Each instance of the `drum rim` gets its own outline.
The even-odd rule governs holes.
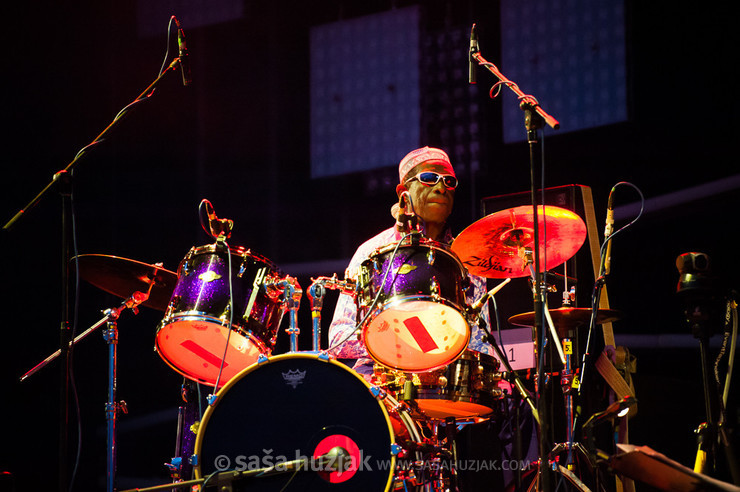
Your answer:
[[[201,320],[205,319],[206,322],[215,321],[209,324],[216,324],[220,326],[226,327],[231,324],[231,329],[240,332],[240,335],[247,336],[254,331],[246,328],[247,323],[245,322],[243,317],[239,317],[230,323],[219,317],[214,316],[204,311],[191,310],[189,311],[180,311],[168,314],[159,324],[157,329],[157,333],[166,326],[176,321],[177,318],[184,318],[187,320]]]
[[[258,259],[272,267],[281,277],[285,276],[284,272],[278,267],[278,265],[268,258],[258,253],[253,252],[250,248],[246,248],[242,246],[228,246],[229,252],[239,257],[246,257],[246,256]],[[193,256],[205,253],[215,254],[221,252],[217,250],[222,247],[218,245],[218,242],[204,245],[191,247],[191,248],[183,259],[180,264],[181,265]]]
[[[407,247],[424,246],[439,250],[449,255],[459,267],[464,276],[468,276],[468,271],[466,267],[462,262],[458,255],[452,250],[450,245],[427,238],[423,238],[417,243],[410,243],[404,240],[395,241],[377,248],[369,255],[365,261],[372,260],[374,256],[388,253],[393,251],[400,242],[399,251],[403,248]]]
[[[424,301],[432,299],[430,302],[437,304],[442,304],[454,309],[462,318],[470,332],[470,326],[464,314],[464,308],[454,302],[440,296],[437,298],[430,294],[421,294],[407,295],[401,294],[392,297],[384,301],[379,301],[366,322],[368,326],[377,315],[396,305],[414,301]]]
[[[324,353],[308,352],[294,352],[268,357],[245,368],[238,373],[217,391],[215,400],[213,404],[209,404],[199,424],[193,449],[193,456],[200,456],[203,443],[204,434],[211,416],[216,410],[223,396],[242,379],[248,374],[262,367],[284,359],[311,359],[337,366],[350,374],[360,381],[372,395],[372,386],[356,372],[342,363],[331,357],[327,357]],[[387,429],[391,438],[391,448],[395,443],[396,437],[392,427],[389,414],[380,398],[374,396],[375,401],[381,409]],[[390,471],[384,492],[389,492],[394,482],[397,456],[388,449],[391,462]],[[201,471],[201,460],[197,457],[197,462],[193,466],[193,472],[197,480],[203,478]]]

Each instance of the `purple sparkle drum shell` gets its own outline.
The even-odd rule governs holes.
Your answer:
[[[396,249],[397,242],[377,250],[361,265],[358,278],[358,312],[369,317],[363,329],[363,340],[371,357],[382,364],[395,369],[413,372],[430,371],[446,365],[464,352],[470,337],[470,330],[464,314],[465,302],[465,289],[469,284],[466,270],[455,254],[446,246],[431,240],[411,241],[406,240]],[[376,296],[380,299],[378,304],[368,313]]]
[[[260,354],[269,355],[274,347],[279,326],[285,311],[280,292],[258,286],[250,313],[245,312],[253,292],[255,280],[262,268],[268,279],[280,279],[285,277],[276,265],[267,259],[241,247],[226,249],[215,244],[192,248],[178,268],[178,280],[164,318],[157,331],[155,348],[166,363],[189,379],[214,386],[223,361],[223,369],[219,382],[219,387],[243,369],[256,362]],[[233,292],[233,316],[229,311],[230,291]],[[231,330],[227,329],[231,318]]]

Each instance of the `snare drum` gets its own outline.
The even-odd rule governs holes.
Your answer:
[[[343,364],[316,354],[292,353],[268,358],[244,370],[230,381],[217,393],[215,402],[207,409],[198,430],[195,445],[195,478],[207,477],[216,472],[231,470],[247,472],[275,467],[276,474],[249,477],[233,482],[234,490],[257,491],[387,491],[397,486],[397,458],[393,450],[403,452],[403,448],[395,445],[396,439],[386,405],[374,395],[369,384]],[[420,433],[410,418],[398,419],[396,425],[402,425],[412,440],[419,440]],[[333,464],[342,471],[331,471],[332,465],[311,460],[331,452],[342,457]],[[295,471],[288,463],[304,459],[304,469]],[[420,457],[413,451],[414,460]]]
[[[368,316],[362,334],[364,343],[370,356],[376,361],[391,368],[412,372],[433,370],[445,366],[458,357],[466,349],[470,336],[470,330],[463,312],[465,301],[464,289],[469,283],[466,270],[455,254],[444,245],[431,240],[418,238],[388,245],[377,250],[360,266],[357,282],[357,294],[358,311],[362,317]]]
[[[466,350],[464,354],[445,368],[423,373],[405,373],[391,370],[380,365],[374,366],[373,383],[385,388],[399,400],[414,399],[417,407],[424,416],[434,419],[443,419],[449,417],[477,420],[490,416],[493,412],[497,401],[504,395],[498,386],[501,376],[498,359],[485,354]],[[413,390],[409,391],[407,382],[412,385]]]
[[[155,348],[164,361],[179,373],[192,380],[214,386],[224,358],[219,386],[224,384],[243,369],[256,362],[260,354],[269,355],[274,347],[279,326],[286,309],[279,290],[264,285],[285,277],[272,262],[241,247],[230,249],[215,244],[192,248],[178,268],[178,281],[163,319],[157,330]],[[233,316],[230,312],[230,289],[233,293]],[[227,327],[231,319],[231,330]]]

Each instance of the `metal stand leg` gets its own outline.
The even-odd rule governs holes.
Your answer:
[[[573,451],[572,446],[574,441],[573,430],[574,421],[573,414],[573,407],[572,384],[573,380],[572,357],[573,352],[572,347],[572,342],[570,338],[565,338],[562,340],[563,350],[566,359],[566,363],[561,375],[561,386],[564,394],[565,406],[566,428],[566,442],[568,446],[568,456],[565,464],[570,471],[573,467]]]
[[[111,492],[115,491],[116,457],[116,424],[118,411],[128,412],[124,401],[116,402],[117,376],[117,348],[118,340],[117,317],[118,313],[115,313],[111,310],[105,314],[111,317],[103,334],[109,348],[108,369],[109,376],[108,381],[108,400],[105,406],[107,425],[107,460],[106,491]]]
[[[567,452],[567,457],[565,467],[558,465],[553,469],[561,474],[580,490],[589,490],[572,472],[575,468],[575,452],[579,452],[588,460],[588,454],[583,446],[579,443],[574,442],[573,388],[573,383],[574,375],[572,363],[573,359],[572,339],[568,338],[562,338],[562,344],[566,362],[565,366],[561,374],[561,387],[563,392],[565,405],[566,435],[566,442],[555,445],[550,455],[554,457],[563,452]]]

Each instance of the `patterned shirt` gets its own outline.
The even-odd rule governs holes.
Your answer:
[[[337,302],[333,318],[329,330],[329,342],[330,352],[339,358],[356,359],[355,369],[362,373],[372,369],[372,362],[356,332],[357,318],[357,307],[354,299],[350,294],[341,293]],[[345,279],[356,279],[361,265],[373,252],[382,247],[400,241],[403,236],[394,226],[378,234],[361,245],[354,254],[345,272]],[[468,348],[475,351],[493,355],[493,350],[484,340],[485,333],[476,325],[471,327],[471,335]],[[469,306],[483,296],[487,290],[485,279],[474,275],[469,275],[472,288],[466,293],[466,300]],[[490,326],[488,308],[487,303],[482,309],[480,315],[487,325]],[[443,241],[446,244],[450,244],[453,238],[448,228]]]

